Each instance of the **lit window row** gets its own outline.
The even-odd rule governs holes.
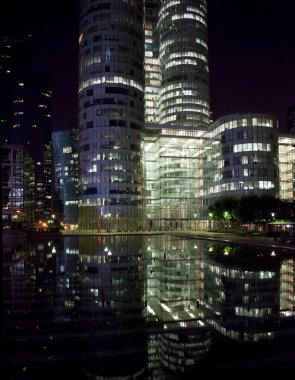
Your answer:
[[[198,107],[198,106],[191,108],[193,107],[185,106],[185,105],[181,107],[174,107],[170,109],[168,114],[167,108],[163,113],[167,115],[167,117],[169,116],[169,113],[178,113],[187,112],[197,112],[204,113],[204,114],[209,116],[210,112],[206,109],[202,107]]]
[[[161,44],[161,49],[165,49],[166,48],[170,45],[179,44],[177,39],[175,38],[173,39],[169,39],[162,43]],[[196,42],[202,45],[207,49],[208,47],[207,43],[203,40],[199,38],[196,38]]]
[[[145,103],[146,107],[150,107],[151,108],[155,106],[155,102],[153,101],[146,101]]]
[[[153,52],[151,51],[147,51],[146,49],[145,53],[145,57],[153,57]]]
[[[164,94],[167,93],[167,98],[169,98],[173,96],[185,95],[186,94],[185,92],[186,90],[182,88],[182,84],[178,82],[177,83],[173,83],[160,89],[160,92],[162,99],[166,99],[165,98]],[[193,93],[197,96],[195,97],[202,98],[200,95],[200,91],[202,91],[202,89],[208,87],[204,85],[202,85],[198,83],[199,84],[191,84],[191,87],[194,89],[195,93]]]
[[[224,131],[224,130],[233,129],[239,127],[263,126],[272,128],[273,126],[273,121],[272,119],[258,118],[251,118],[249,119],[231,120],[231,121],[224,123],[221,124],[216,128],[212,131],[213,135],[217,135]]]
[[[159,89],[160,88],[156,87],[147,86],[145,89],[145,90],[147,93],[151,93],[158,94],[159,90]]]
[[[193,103],[197,105],[201,105],[209,109],[209,105],[208,102],[198,98],[198,92],[194,90],[182,89],[181,90],[169,92],[169,97],[163,97],[163,98],[168,100],[164,103],[167,104],[174,104],[172,105],[178,104],[182,104],[186,102],[183,98],[183,96],[189,96],[196,97],[197,99],[193,99]],[[172,100],[174,101],[169,101],[169,100],[170,97],[177,98]]]
[[[188,58],[192,58],[192,57],[201,59],[202,60],[207,63],[207,59],[205,55],[195,52],[188,51],[184,51],[175,53],[167,54],[162,50],[160,54],[160,58],[162,59],[164,55],[170,60],[175,59]]]
[[[189,12],[194,12],[199,14],[205,18],[207,17],[206,12],[205,12],[198,8],[189,6],[187,8],[188,13]]]
[[[242,182],[234,182],[226,183],[221,185],[217,185],[209,187],[208,194],[218,193],[226,191],[233,191],[242,189],[246,190],[263,189],[267,190],[272,189],[276,188],[275,187],[274,183],[271,181],[244,181]]]
[[[198,61],[196,60],[185,58],[186,59],[182,59],[171,61],[168,63],[164,65],[164,69],[168,69],[169,67],[181,65],[185,65],[185,64],[189,65],[193,65],[197,66],[198,65]]]
[[[192,19],[200,22],[206,26],[207,28],[207,23],[205,19],[203,17],[196,15],[192,13],[183,13],[185,14],[177,15],[172,16],[172,22],[175,21],[183,19]]]
[[[271,151],[271,146],[270,144],[262,143],[246,143],[244,144],[239,144],[233,145],[233,152],[235,153],[240,152],[259,151]]]
[[[159,59],[157,58],[147,58],[146,60],[145,58],[145,63],[147,64],[154,65],[153,68],[155,70],[157,70],[159,66],[160,62],[159,64]]]
[[[172,0],[174,1],[170,1],[165,4],[164,3],[161,9],[161,11],[162,13],[166,11],[171,7],[173,7],[180,4],[182,2],[179,0]]]
[[[143,91],[143,86],[139,83],[132,79],[123,77],[113,76],[106,76],[108,77],[103,76],[99,76],[91,79],[86,80],[82,82],[81,83],[79,87],[79,92],[80,92],[86,88],[97,84],[106,84],[104,83],[113,84],[121,84],[136,88],[137,89],[141,91]]]

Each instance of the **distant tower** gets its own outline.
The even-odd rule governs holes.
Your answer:
[[[162,0],[162,4],[159,15],[158,28],[160,47],[159,56],[161,64],[162,80],[159,101],[159,120],[160,124],[168,124],[188,126],[209,126],[210,120],[209,81],[208,58],[207,17],[207,5],[206,0],[186,0],[180,1]]]
[[[77,141],[77,132],[76,128],[71,130],[66,130],[56,131],[52,133],[53,146],[55,170],[55,186],[59,196],[59,200],[62,201],[63,206],[62,210],[58,210],[63,214],[60,218],[66,225],[77,225],[78,221],[78,164]]]
[[[161,82],[161,69],[159,57],[159,42],[157,25],[158,21],[158,16],[161,3],[159,0],[145,0],[144,18],[145,38],[145,58],[144,62],[145,78],[145,123],[158,123],[158,100]]]
[[[80,49],[79,106],[79,144],[80,166],[79,199],[79,228],[114,229],[124,230],[140,228],[140,221],[142,210],[142,179],[140,159],[141,132],[144,122],[144,76],[143,69],[144,53],[143,0],[124,1],[116,0],[102,2],[98,1],[80,0],[80,35],[79,39]]]
[[[2,198],[2,223],[3,227],[8,226],[14,226],[33,227],[34,219],[34,187],[35,183],[34,172],[34,163],[32,158],[26,149],[21,145],[1,144],[1,176]]]
[[[1,144],[15,144],[25,147],[27,151],[34,161],[36,185],[35,190],[35,217],[40,219],[49,218],[52,211],[52,176],[51,125],[52,89],[52,79],[49,73],[36,71],[32,67],[32,35],[16,36],[2,35],[0,47],[1,53],[0,58],[1,102],[0,106],[1,114]]]

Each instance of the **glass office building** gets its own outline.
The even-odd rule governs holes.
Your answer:
[[[102,4],[85,0],[80,3],[80,34],[79,139],[78,148],[80,160],[79,199],[79,228],[101,230],[137,230],[142,228],[143,206],[141,133],[144,123],[153,123],[166,124],[167,128],[176,125],[181,129],[209,126],[209,99],[207,21],[206,1],[185,1],[181,3],[173,1],[151,2],[138,1],[124,2],[113,0]],[[186,147],[181,153],[181,146],[184,142],[183,136],[179,136],[172,127],[171,138],[164,132],[160,143],[161,147],[158,153],[166,163],[159,164],[161,168],[173,165],[177,159],[177,174],[158,173],[162,180],[152,204],[159,206],[156,218],[164,219],[196,218],[197,214],[188,215],[190,201],[194,202],[196,184],[193,178],[199,175],[198,169],[193,162],[196,154],[193,145],[200,143],[195,136],[184,143]],[[170,144],[170,140],[179,147],[173,149],[173,159],[169,165],[165,144]],[[187,174],[189,183],[185,184],[185,194],[171,195],[175,188],[180,189],[180,184]],[[176,213],[172,213],[171,200],[174,206],[175,199],[183,199]]]
[[[147,127],[142,151],[144,166],[144,188],[146,212],[147,213],[144,227],[150,229],[189,229],[202,228],[200,218],[200,212],[202,204],[202,200],[200,197],[200,192],[203,187],[203,176],[201,156],[202,149],[205,137],[205,128],[196,128],[172,126],[165,126],[156,125]]]
[[[208,126],[210,119],[209,90],[208,51],[207,32],[207,5],[205,0],[193,0],[179,1],[163,0],[158,19],[159,49],[159,56],[161,64],[161,71],[162,79],[159,97],[159,124],[170,124],[193,127],[198,126]]]
[[[200,190],[203,186],[202,169],[200,152],[203,144],[204,134],[210,122],[208,53],[207,20],[207,6],[206,1],[161,1],[160,8],[153,7],[158,14],[156,29],[150,14],[151,3],[146,11],[147,26],[146,31],[146,58],[145,62],[146,90],[146,127],[142,149],[144,173],[144,196],[146,215],[144,226],[149,229],[182,229],[201,228],[200,213],[202,202],[200,195]],[[150,109],[155,104],[156,110]],[[151,102],[152,98],[157,102]]]
[[[1,168],[2,198],[2,222],[3,228],[24,227],[32,227],[34,222],[34,192],[35,180],[34,171],[35,169],[33,160],[31,156],[23,146],[17,145],[3,144],[1,147],[1,155],[2,159]]]
[[[79,193],[79,228],[108,230],[114,228],[120,230],[139,229],[142,212],[142,178],[140,156],[141,131],[144,123],[144,38],[143,17],[144,10],[143,1],[137,0],[126,2],[115,0],[104,2],[80,1],[80,67],[79,90],[79,142],[80,170]]]
[[[52,203],[52,195],[50,161],[51,127],[52,105],[52,79],[49,73],[35,70],[32,63],[32,46],[33,40],[31,35],[1,35],[0,50],[1,102],[0,106],[1,114],[1,140],[2,144],[12,144],[25,147],[27,151],[34,161],[35,175],[35,215],[36,219],[47,219],[51,213]],[[35,142],[38,135],[38,143]]]
[[[283,134],[279,136],[278,140],[279,158],[280,182],[280,198],[286,200],[293,201],[295,194],[295,135]]]
[[[61,131],[52,132],[54,160],[55,172],[55,187],[58,193],[59,199],[62,203],[63,207],[62,214],[60,217],[66,227],[72,228],[77,225],[78,221],[78,164],[77,141],[77,129]]]
[[[251,194],[268,194],[279,196],[280,190],[284,199],[291,199],[294,173],[289,156],[290,144],[281,139],[278,147],[278,131],[277,120],[273,115],[264,113],[244,113],[225,116],[210,124],[207,18],[207,4],[205,0],[122,1],[112,0],[104,3],[82,0],[80,11],[80,38],[79,126],[78,139],[79,171],[79,229],[105,230],[176,229],[206,228],[207,206],[222,196],[239,196]],[[281,175],[281,191],[278,179]]]
[[[208,41],[207,32],[207,6],[206,1],[161,1],[154,0],[145,2],[145,59],[144,63],[145,71],[145,123],[155,123],[186,126],[194,127],[208,125],[210,112],[209,99]]]
[[[278,196],[279,192],[278,138],[277,120],[273,115],[267,114],[248,114],[238,114],[228,115],[215,121],[210,127],[208,131],[208,142],[204,145],[202,154],[203,162],[204,185],[203,192],[204,204],[208,205],[221,196],[239,196],[253,194],[268,194]]]

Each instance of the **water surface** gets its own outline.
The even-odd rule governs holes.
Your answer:
[[[55,240],[31,240],[15,246],[6,244],[3,248],[3,357],[5,379],[238,379],[256,375],[289,380],[295,373],[295,330],[294,253],[264,248],[240,246],[175,236],[102,236],[66,237]]]

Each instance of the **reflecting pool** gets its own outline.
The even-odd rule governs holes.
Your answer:
[[[290,379],[295,373],[295,317],[294,252],[220,243],[192,238],[163,235],[121,235],[117,236],[76,236],[47,240],[37,239],[3,247],[3,368],[6,379],[198,379],[202,380],[248,378],[255,375],[271,378]]]

